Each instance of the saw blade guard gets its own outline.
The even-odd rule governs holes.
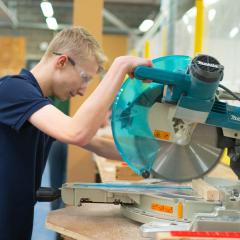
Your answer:
[[[118,150],[122,158],[129,166],[132,170],[146,178],[150,175],[153,164],[156,159],[161,147],[161,142],[155,138],[152,131],[149,126],[148,119],[149,111],[154,103],[161,99],[163,95],[164,87],[162,84],[151,82],[153,83],[144,83],[135,78],[132,79],[128,78],[122,86],[114,102],[112,110],[112,128],[114,140]],[[158,58],[153,60],[153,67],[172,72],[186,73],[191,60],[190,56],[169,56]]]

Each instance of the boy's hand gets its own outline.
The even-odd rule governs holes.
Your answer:
[[[130,78],[134,78],[134,69],[139,66],[145,66],[152,67],[153,65],[151,60],[143,58],[130,56],[122,56],[117,58],[116,58],[114,62],[121,65],[123,68],[126,74],[128,74]],[[142,82],[151,82],[151,80],[145,80]]]

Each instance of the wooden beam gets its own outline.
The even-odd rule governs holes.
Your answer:
[[[220,199],[220,193],[218,189],[205,182],[205,181],[201,179],[197,179],[192,181],[192,186],[193,190],[199,194],[204,199],[208,201],[219,201]]]

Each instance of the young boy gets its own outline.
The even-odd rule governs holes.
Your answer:
[[[122,83],[126,74],[132,75],[134,68],[139,65],[151,66],[151,60],[128,56],[116,58],[103,79],[95,90],[77,111],[73,117],[69,117],[53,106],[47,96],[55,96],[62,100],[78,95],[83,96],[91,78],[101,70],[105,57],[100,47],[94,38],[85,29],[78,27],[66,29],[57,34],[50,44],[46,52],[40,61],[30,72],[23,69],[19,75],[7,76],[0,79],[0,201],[0,240],[27,240],[31,239],[34,206],[36,201],[36,191],[40,187],[42,175],[51,143],[56,139],[63,142],[76,145],[106,157],[115,159],[119,156],[112,142],[94,136],[102,122]]]

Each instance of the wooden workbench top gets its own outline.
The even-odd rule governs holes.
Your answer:
[[[46,222],[46,225],[48,229],[52,230],[64,235],[73,239],[80,240],[105,240],[127,240],[132,239],[136,240],[143,239],[140,234],[139,228],[140,224],[126,218],[122,216],[120,210],[120,206],[116,205],[102,204],[85,204],[80,207],[69,207],[49,212]]]

